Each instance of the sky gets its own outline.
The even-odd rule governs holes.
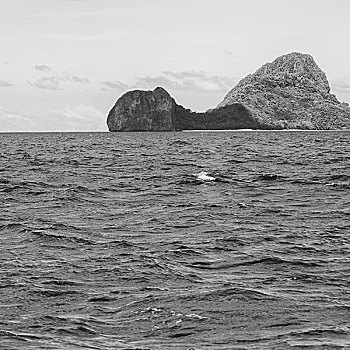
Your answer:
[[[344,0],[113,0],[0,0],[0,131],[107,131],[106,120],[108,113],[119,97],[129,90],[139,89],[152,90],[158,86],[164,87],[178,103],[193,110],[200,111],[215,107],[240,79],[281,55],[295,51],[311,54],[319,66],[326,74],[331,86],[331,91],[342,101],[350,103],[350,0]]]

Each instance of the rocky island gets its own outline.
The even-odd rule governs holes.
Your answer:
[[[325,74],[318,66],[311,55],[293,52],[277,58],[271,63],[267,63],[255,72],[242,79],[224,98],[222,102],[215,108],[205,113],[197,113],[178,105],[165,89],[158,87],[152,91],[145,91],[139,90],[129,91],[119,98],[107,116],[107,124],[110,131],[168,131],[218,129],[308,129],[328,130],[333,129],[350,129],[350,107],[345,103],[340,103],[334,95],[330,93],[330,87]]]
[[[110,131],[169,131],[217,129],[240,129],[244,128],[257,129],[264,129],[263,124],[259,123],[251,114],[244,105],[238,103],[234,103],[215,109],[210,112],[200,113],[194,112],[179,105],[174,100],[165,89],[158,87],[152,91],[145,91],[139,90],[129,91],[119,98],[115,105],[110,112],[107,119],[107,124]]]

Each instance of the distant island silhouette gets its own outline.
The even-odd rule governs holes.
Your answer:
[[[293,52],[276,58],[272,63],[266,63],[254,73],[245,77],[226,95],[221,103],[215,108],[203,113],[194,112],[178,104],[163,87],[158,87],[151,91],[135,90],[127,92],[119,98],[109,113],[107,119],[108,131],[159,131],[247,129],[262,130],[300,129],[311,130],[333,130],[350,129],[350,108],[348,104],[339,102],[335,95],[331,94],[328,80],[325,74],[319,67],[311,55]]]

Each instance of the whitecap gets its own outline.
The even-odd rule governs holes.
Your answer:
[[[197,180],[206,181],[214,181],[217,179],[214,177],[207,174],[209,173],[205,172],[201,172],[197,174],[194,175],[197,176]]]

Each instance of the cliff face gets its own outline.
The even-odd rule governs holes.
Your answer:
[[[121,96],[109,113],[107,119],[107,124],[110,131],[170,131],[175,129],[174,122],[174,112],[176,103],[173,98],[169,95],[167,91],[159,87],[152,91],[142,91],[140,90],[130,91]]]
[[[310,55],[298,53],[291,53],[277,58],[272,62],[264,65],[254,73],[242,79],[224,98],[217,108],[236,103],[240,103],[247,107],[251,114],[261,124],[269,125],[271,128],[282,129],[298,128],[303,129],[337,129],[350,128],[350,108],[344,104],[340,103],[334,95],[330,94],[330,87],[325,74],[318,66]]]

